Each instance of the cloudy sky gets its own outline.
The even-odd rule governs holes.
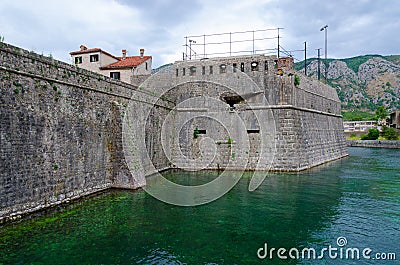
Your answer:
[[[137,55],[140,48],[146,48],[146,55],[153,55],[153,68],[182,58],[186,36],[239,31],[280,28],[280,44],[288,51],[302,50],[307,40],[308,57],[316,57],[316,48],[324,48],[324,32],[320,32],[321,26],[328,25],[328,57],[333,58],[344,58],[367,54],[380,54],[385,55],[400,54],[400,1],[394,0],[219,0],[72,0],[65,1],[43,0],[0,0],[0,34],[8,43],[46,55],[51,54],[55,58],[63,61],[70,62],[69,52],[79,49],[81,44],[91,47],[97,47],[119,56],[122,49],[128,49],[128,55]],[[277,39],[257,41],[255,49],[273,49],[277,47]],[[255,39],[272,38],[277,37],[277,30],[256,33]],[[252,49],[251,43],[236,43],[232,50],[243,50]],[[207,45],[207,53],[226,51],[227,47]],[[210,36],[206,42],[221,42],[229,40],[229,35],[214,38]],[[203,53],[201,37],[193,48],[196,53]],[[252,39],[250,34],[234,35],[234,40]],[[292,52],[293,56],[298,59],[303,59],[303,52]]]

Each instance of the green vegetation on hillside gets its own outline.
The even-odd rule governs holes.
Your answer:
[[[391,62],[396,64],[400,64],[400,55],[391,55],[389,56],[384,56],[385,59]]]
[[[365,56],[360,56],[344,59],[340,60],[346,63],[348,67],[354,71],[356,73],[357,73],[360,65],[375,57],[383,57],[379,55],[363,55]]]
[[[342,108],[346,113],[344,115],[345,120],[376,120],[372,112],[375,112],[379,106],[385,106],[390,111],[398,108],[398,100],[400,100],[399,88],[400,80],[400,55],[391,55],[387,56],[375,55],[365,55],[355,57],[337,60],[345,63],[347,65],[339,64],[335,65],[332,69],[335,79],[331,77],[327,82],[331,87],[335,88],[339,98],[342,103]],[[307,74],[316,78],[317,73],[315,58],[309,58],[306,65],[313,64]],[[372,60],[370,70],[366,69],[363,71],[362,75],[358,76],[358,71],[361,65],[374,58],[379,60]],[[300,72],[304,72],[304,61],[295,63],[295,69]],[[325,83],[324,76],[321,71],[321,82]],[[350,69],[355,72],[356,76],[348,71]],[[328,59],[329,64],[335,59]],[[325,60],[321,57],[321,64]]]
[[[353,110],[355,111],[342,111],[343,120],[346,121],[365,121],[376,120],[376,115],[373,113],[366,112],[358,110]]]
[[[298,71],[304,71],[304,60],[297,62],[294,65],[295,70]],[[307,65],[308,65],[314,61],[319,59],[317,58],[308,58],[307,61]],[[325,63],[325,59],[322,57],[320,58],[321,62],[321,72],[322,70],[323,64]],[[332,63],[330,62],[337,60],[335,59],[328,58],[327,60],[327,64]]]
[[[337,60],[342,61],[346,63],[348,67],[354,71],[356,74],[358,71],[358,69],[360,65],[375,57],[379,57],[387,60],[393,62],[400,62],[400,55],[383,56],[379,55],[365,55],[361,56],[357,56],[355,57],[342,59],[338,59]],[[304,68],[304,60],[299,62],[295,63],[295,70],[299,71],[300,70]],[[311,59],[307,59],[307,65],[313,61],[318,59],[316,58],[309,58]],[[336,59],[332,59],[328,58],[328,63],[332,62],[332,61],[336,60]],[[321,65],[325,62],[324,58],[321,58]]]

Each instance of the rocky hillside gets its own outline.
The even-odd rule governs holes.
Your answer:
[[[384,105],[389,111],[400,108],[400,56],[390,56],[368,55],[351,58],[335,60],[331,59],[328,60],[328,84],[335,88],[342,103],[342,107],[344,111],[355,110],[360,110],[370,112],[376,111],[377,106]],[[310,59],[307,63],[307,75],[317,79],[318,65],[318,59]],[[325,80],[325,65],[321,58],[321,80]],[[304,72],[304,62],[296,63],[296,70]]]

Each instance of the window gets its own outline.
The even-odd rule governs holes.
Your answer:
[[[178,78],[179,74],[179,69],[176,69],[176,75]]]
[[[237,72],[237,63],[233,63],[233,72]]]
[[[120,72],[110,72],[110,78],[111,78],[115,79],[120,80]]]
[[[213,74],[213,66],[209,66],[209,71],[210,75]]]
[[[195,132],[197,135],[202,134],[206,134],[206,130],[200,129],[199,130],[196,126]]]
[[[205,75],[205,73],[206,69],[205,71],[206,67],[204,66],[202,66],[202,75]]]
[[[148,70],[148,63],[146,61],[145,65],[145,69]]]
[[[242,97],[238,96],[225,96],[227,97],[223,97],[223,99],[228,105],[229,103],[230,108],[233,109],[235,104],[238,104],[243,101]]]
[[[268,61],[265,61],[265,65],[264,70],[267,71],[268,71]]]
[[[252,62],[251,65],[251,71],[258,71],[258,62]]]
[[[243,63],[241,63],[241,72],[244,72],[245,70],[245,64]]]
[[[97,54],[93,55],[90,55],[90,62],[98,62],[99,60],[99,55]]]
[[[75,57],[75,64],[81,64],[82,62],[82,57],[81,56],[79,57]]]
[[[226,73],[226,65],[225,64],[221,64],[220,67],[220,74]]]
[[[255,133],[260,133],[260,130],[258,129],[248,129],[247,132],[248,134]]]
[[[182,71],[182,75],[185,76],[185,68],[183,68]]]
[[[196,68],[197,67],[193,66],[191,67],[190,68],[190,76],[195,76],[196,74]]]

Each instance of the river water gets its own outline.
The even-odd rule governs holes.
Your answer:
[[[143,191],[128,191],[114,190],[53,210],[46,211],[14,224],[9,224],[0,228],[0,264],[399,264],[400,256],[400,151],[385,149],[349,148],[349,157],[297,174],[269,174],[260,187],[253,192],[249,192],[250,173],[246,173],[232,190],[216,201],[197,207],[179,207],[160,202]],[[167,178],[186,185],[194,185],[206,182],[217,177],[218,172],[175,172],[166,174]]]

